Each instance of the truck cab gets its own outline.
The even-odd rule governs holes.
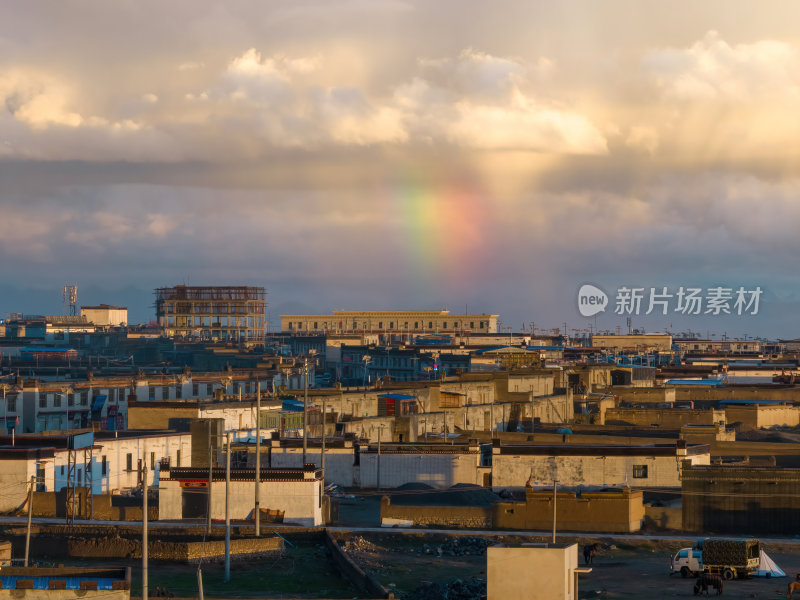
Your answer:
[[[695,548],[685,548],[678,551],[670,560],[670,575],[680,573],[682,577],[686,578],[690,576],[695,576],[703,572],[702,551]]]

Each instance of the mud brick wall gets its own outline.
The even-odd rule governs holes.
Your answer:
[[[392,505],[389,497],[383,496],[381,503],[381,519],[396,519],[412,521],[414,525],[446,527],[485,528],[492,526],[492,507],[468,506],[433,506],[419,505],[415,506],[399,505]]]

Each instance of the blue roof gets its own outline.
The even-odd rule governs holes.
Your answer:
[[[397,400],[407,400],[416,399],[417,396],[402,394],[387,393],[385,394],[378,394],[378,398],[387,398]]]
[[[75,351],[71,348],[57,347],[32,346],[20,349],[20,353],[29,352],[66,352]]]

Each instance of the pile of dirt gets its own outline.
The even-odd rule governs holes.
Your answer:
[[[500,497],[489,489],[472,484],[457,484],[445,489],[439,489],[423,483],[416,482],[402,485],[389,494],[392,505],[431,506],[482,506],[487,507],[499,501]]]
[[[458,556],[473,555],[477,556],[484,555],[488,546],[493,546],[497,542],[478,537],[461,537],[450,540],[444,544],[434,545],[425,544],[419,552],[438,556]]]
[[[484,579],[473,578],[468,580],[457,579],[448,584],[435,583],[431,583],[420,586],[412,592],[401,595],[401,600],[480,600],[487,597],[487,585]]]
[[[384,549],[370,542],[361,536],[358,536],[347,540],[341,545],[343,551],[351,553],[354,552],[382,552]]]

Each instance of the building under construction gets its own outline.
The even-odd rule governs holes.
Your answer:
[[[266,305],[266,291],[264,287],[237,286],[193,286],[179,285],[172,287],[156,289],[156,316],[159,324],[169,336],[173,336],[211,340],[263,340],[266,327],[265,311]]]

